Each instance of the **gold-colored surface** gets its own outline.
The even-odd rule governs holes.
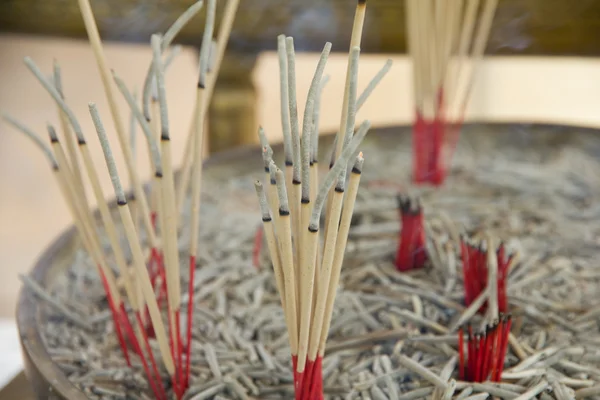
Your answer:
[[[238,146],[255,142],[257,136],[256,132],[258,100],[256,90],[252,81],[252,76],[256,62],[256,57],[252,55],[245,55],[229,52],[224,58],[209,110],[209,152],[214,153],[233,148]]]
[[[488,47],[488,53],[555,55],[600,55],[600,50],[597,41],[600,31],[600,2],[596,0],[500,0]],[[253,53],[276,47],[276,34],[285,33],[296,37],[298,50],[320,50],[324,41],[333,41],[334,50],[347,49],[355,2],[348,0],[245,0],[241,2],[231,41],[231,49],[238,52]],[[153,1],[149,0],[93,0],[92,3],[102,35],[106,39],[120,41],[147,41],[152,32],[165,30],[194,0]],[[75,0],[40,1],[36,0],[5,0],[0,2],[0,31],[76,37],[85,37],[85,32]],[[364,52],[401,52],[405,51],[404,0],[369,0],[363,45]],[[188,25],[180,35],[181,42],[188,44],[200,44],[203,23],[195,22]]]
[[[0,400],[34,400],[35,396],[30,383],[27,378],[23,372],[21,372],[6,386],[0,391]]]

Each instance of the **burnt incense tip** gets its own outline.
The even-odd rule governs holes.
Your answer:
[[[366,0],[358,0],[358,6],[365,7],[366,5]]]
[[[285,166],[288,167],[293,167],[293,161],[286,159],[285,162]]]
[[[309,166],[312,167],[313,167],[314,163],[314,161],[312,160],[309,161]]]
[[[405,213],[409,211],[411,207],[411,201],[409,197],[401,194],[398,194],[396,197],[398,207],[402,213]]]
[[[334,187],[335,192],[340,193],[344,193],[344,191],[345,191],[343,187],[336,186],[335,189]]]
[[[288,216],[290,215],[290,211],[289,210],[280,208],[279,211],[279,215],[282,216]]]
[[[123,206],[127,205],[127,200],[125,199],[118,199],[117,201],[117,205],[119,206]]]
[[[77,138],[77,141],[78,145],[86,145],[86,140],[83,138]]]
[[[268,217],[266,216],[262,218],[262,221],[266,223],[267,222],[271,222],[272,220],[272,219],[269,215]]]
[[[168,133],[162,133],[161,136],[161,141],[170,141],[170,137]]]
[[[309,232],[313,233],[317,233],[319,229],[318,230],[318,226],[309,225],[308,230]]]
[[[160,178],[164,177],[163,176],[163,175],[162,171],[156,171],[155,173],[155,177]]]
[[[51,167],[53,171],[58,171],[59,169],[59,165],[55,163],[53,163]]]
[[[270,184],[272,185],[276,185],[277,183],[276,179],[274,178],[270,178]]]
[[[266,173],[270,173],[270,169],[269,166],[265,166],[264,169]]]
[[[56,131],[52,125],[48,124],[47,126],[47,130],[50,138],[51,143],[58,143],[59,141]]]
[[[362,173],[361,169],[360,169],[355,166],[356,167],[353,167],[351,171],[352,173],[360,175]]]
[[[301,200],[301,204],[310,204],[310,199],[305,197],[302,197]]]
[[[301,181],[297,179],[293,179],[292,182],[292,184],[297,185],[301,185]]]
[[[197,88],[200,89],[205,89],[205,83],[202,81],[198,81],[197,84]]]

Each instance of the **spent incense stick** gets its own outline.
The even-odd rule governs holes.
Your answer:
[[[61,111],[60,107],[57,104],[57,108],[59,115],[60,124],[65,141],[69,160],[69,165],[77,184],[76,189],[80,191],[83,199],[87,202],[87,197],[83,181],[77,153],[77,147],[74,136],[69,125],[68,117],[65,113]],[[55,88],[62,99],[65,100],[64,91],[63,92],[61,70],[57,61],[55,61],[53,71],[53,80]]]
[[[113,77],[118,88],[125,99],[131,110],[132,116],[141,127],[146,140],[148,152],[150,157],[151,165],[154,170],[153,179],[152,177],[153,186],[159,193],[162,186],[162,179],[163,175],[162,162],[156,138],[147,120],[143,117],[142,112],[136,104],[134,97],[127,88],[123,80],[113,72]],[[151,278],[152,286],[158,289],[159,293],[157,299],[159,307],[166,296],[166,277],[162,260],[163,258],[157,248],[152,255],[148,267]],[[162,207],[162,202],[160,198],[157,199],[157,207]],[[147,312],[147,308],[143,316],[145,320]],[[145,307],[145,304],[141,304],[140,308]],[[139,300],[143,303],[143,297]]]
[[[79,183],[75,181],[68,169],[68,164],[65,164],[61,170],[70,177],[66,182],[73,188],[70,190],[72,201],[78,207],[80,207],[80,213],[84,226],[88,225],[88,232],[90,244],[89,250],[95,253],[99,253],[95,257],[104,277],[106,274],[105,269],[106,269],[97,234],[93,228],[93,221],[86,201],[82,197],[82,190],[77,186]],[[66,115],[77,138],[83,137],[82,129],[75,116],[63,99],[55,87],[42,73],[32,60],[26,56],[25,63],[34,75],[51,96],[60,108],[61,112]],[[120,296],[114,296],[107,292],[107,295],[111,296],[116,303],[120,306],[120,302],[116,302],[115,298]],[[111,279],[102,277],[104,279]]]
[[[285,170],[287,182],[292,182],[292,173],[294,161],[290,118],[288,76],[288,64],[286,44],[286,38],[284,34],[277,36],[277,45],[279,69],[280,99],[280,115],[281,119],[284,148]]]
[[[195,272],[199,238],[202,169],[204,146],[205,111],[204,103],[208,101],[206,87],[210,54],[210,48],[212,41],[216,11],[216,0],[209,0],[207,10],[206,23],[202,40],[200,54],[196,104],[195,121],[191,124],[196,127],[192,141],[193,146],[191,211],[189,262],[189,284],[188,291],[189,299],[187,312],[186,355],[186,361],[184,373],[184,385],[189,381],[191,370],[191,342],[193,322],[193,309]],[[185,197],[181,193],[181,198]],[[177,211],[182,209],[177,207]]]
[[[310,167],[312,148],[310,141],[312,134],[315,99],[317,95],[325,66],[331,47],[331,43],[326,43],[322,52],[309,89],[303,120],[302,131],[301,156],[301,190],[300,207],[297,211],[300,216],[299,221],[300,225],[299,248],[304,250],[298,252],[298,262],[300,273],[300,299],[307,300],[300,303],[300,314],[299,361],[298,370],[301,372],[305,362],[308,349],[308,343],[310,320],[310,315],[312,311],[315,270],[315,264],[318,245],[318,229],[314,231],[310,229],[306,230],[301,228],[309,225],[312,207],[311,200]]]
[[[210,51],[208,64],[210,67],[210,79],[206,80],[204,89],[203,100],[200,102],[200,88],[197,86],[197,91],[196,102],[192,119],[191,129],[186,140],[185,152],[182,166],[181,167],[181,179],[177,190],[180,206],[182,204],[189,185],[190,171],[192,167],[193,155],[192,151],[196,148],[192,141],[200,138],[198,132],[200,128],[198,122],[199,118],[198,114],[206,116],[219,73],[231,32],[231,31],[240,0],[227,0],[220,23],[215,46],[210,46],[215,49]],[[197,85],[198,81],[193,83]]]
[[[472,90],[476,67],[483,54],[498,0],[483,0],[480,8],[480,0],[459,1],[447,3],[434,0],[407,0],[406,5],[406,20],[409,53],[413,61],[413,89],[415,101],[415,119],[413,129],[413,178],[416,183],[428,182],[438,185],[443,183],[464,117],[464,113]],[[479,24],[475,30],[476,21],[479,14]]]
[[[497,312],[508,313],[508,303],[506,294],[507,274],[516,256],[514,253],[507,256],[505,246],[502,242],[496,247],[489,237],[479,243],[462,235],[460,241],[461,255],[463,268],[464,294],[465,305],[470,306],[486,289],[488,290],[486,300],[477,311],[482,314],[488,309],[492,320],[497,318]]]
[[[396,253],[395,264],[398,271],[407,271],[423,267],[427,259],[425,229],[424,223],[423,208],[419,200],[399,194],[397,197],[398,207],[400,212],[401,228]]]
[[[97,173],[86,141],[83,136],[78,136],[77,140],[84,166],[91,184],[93,194],[98,206],[103,224],[120,274],[124,282],[125,292],[135,316],[135,324],[141,340],[140,341],[130,325],[124,301],[118,304],[120,315],[119,323],[124,325],[129,339],[133,345],[136,352],[139,356],[151,387],[157,398],[164,398],[165,395],[157,365],[148,340],[143,323],[136,291],[128,270],[126,260],[118,238],[117,229],[100,185],[100,181]],[[48,125],[49,136],[59,163],[66,164],[66,158],[53,127]],[[145,350],[148,354],[148,360],[144,353]],[[152,372],[148,365],[149,360]]]
[[[133,112],[130,112],[129,117],[129,144],[133,156],[133,160],[136,165],[138,165],[138,151],[137,124],[135,116]],[[139,207],[133,207],[132,212],[133,218],[136,224],[136,227],[139,232],[141,230],[139,214]],[[134,103],[137,103],[138,98],[137,91],[134,89],[133,97]]]
[[[160,353],[164,364],[167,371],[172,378],[175,374],[175,364],[170,350],[166,331],[155,296],[148,272],[145,263],[140,239],[136,230],[127,199],[121,184],[116,165],[108,139],[95,105],[96,104],[90,103],[89,108],[102,148],[117,200],[118,210],[132,254],[136,277],[139,281],[142,287],[142,292],[150,313],[150,318],[159,346]]]
[[[161,53],[167,50],[177,35],[198,12],[203,8],[204,0],[199,0],[194,3],[179,16],[176,20],[167,30],[163,35],[161,43]],[[150,104],[152,99],[153,83],[155,84],[155,77],[154,64],[150,63],[144,82],[142,96],[142,106],[143,113],[147,121],[151,120]],[[165,60],[165,65],[168,63]]]
[[[158,98],[158,90],[156,82],[156,78],[152,82],[151,105],[151,113],[152,117],[149,122],[153,123],[152,126],[156,140],[160,140],[160,108]],[[160,195],[161,193],[159,185],[153,183],[150,188],[150,195],[151,221],[156,232],[156,227],[158,215],[158,210],[161,202]],[[173,61],[179,50],[180,46],[174,46],[171,51],[165,59],[164,64],[164,71],[166,72],[171,62]],[[152,156],[150,150],[148,153],[151,158]],[[162,270],[154,272],[157,273],[162,273]],[[160,264],[159,269],[164,268]],[[158,260],[151,260],[156,262]]]
[[[88,36],[89,41],[95,56],[113,121],[121,149],[125,162],[130,183],[133,187],[135,197],[138,202],[142,213],[141,217],[145,227],[148,240],[151,249],[157,248],[157,241],[150,217],[150,211],[146,195],[141,182],[136,170],[123,121],[117,104],[110,72],[92,9],[89,0],[78,0],[80,10]]]
[[[474,382],[483,382],[489,380],[493,382],[500,382],[501,380],[508,343],[512,320],[510,315],[506,315],[501,313],[498,318],[492,323],[486,326],[482,331],[475,333],[472,326],[462,327],[458,330],[459,340],[459,379]],[[466,347],[464,339],[465,333],[467,336]]]
[[[301,195],[301,171],[302,167],[301,156],[300,128],[299,126],[296,87],[295,56],[294,41],[292,37],[286,37],[286,47],[288,84],[288,101],[290,124],[292,151],[292,170],[291,185],[287,185],[290,208],[292,219],[292,232],[294,237],[301,243],[300,221],[301,217],[300,209]],[[296,251],[294,255],[296,259],[294,264],[296,269],[296,280],[300,283],[299,249],[301,245],[296,247]]]
[[[50,148],[32,131],[11,117],[4,115],[3,117],[8,123],[31,139],[44,153],[50,163],[53,173],[82,240],[84,247],[97,266],[109,304],[118,340],[124,357],[131,366],[129,354],[121,327],[122,323],[119,312],[122,301],[113,272],[107,265],[102,251],[97,232],[93,223],[89,209],[81,200],[81,192],[75,188],[75,179],[69,169],[67,164],[59,164],[58,158]],[[57,147],[56,136],[54,132],[52,139],[54,151]]]
[[[170,338],[172,345],[172,353],[175,359],[176,366],[175,377],[176,381],[175,390],[179,394],[181,378],[182,354],[182,345],[180,327],[180,315],[181,293],[179,251],[177,240],[177,214],[175,196],[174,176],[172,162],[169,122],[164,81],[164,66],[162,62],[160,48],[161,36],[156,34],[152,36],[151,42],[153,53],[153,59],[160,109],[160,141],[163,175],[161,187],[162,213],[162,223],[163,251],[165,259],[165,265],[167,286],[168,310]]]
[[[350,101],[350,91],[357,83],[351,84],[352,74],[350,73],[352,53],[349,51],[345,84],[343,98],[340,125],[335,138],[335,143],[332,152],[330,166],[331,167],[337,159],[345,143],[344,139],[348,130],[348,116],[347,114],[350,108],[356,109],[354,103]],[[355,47],[360,48],[366,10],[366,0],[358,0],[355,12],[350,43],[350,50]],[[331,195],[327,201],[327,209],[331,208]],[[329,227],[327,222],[325,228],[325,236]]]
[[[154,68],[153,63],[150,63],[145,79],[143,88],[142,109],[145,117],[148,122],[153,122],[155,134],[159,139],[160,132],[159,111],[158,98]],[[177,35],[202,8],[204,4],[204,0],[199,0],[191,5],[167,30],[162,37],[161,46],[161,53],[167,50]],[[160,190],[153,185],[152,193],[153,205],[151,214],[154,224],[157,217],[157,211],[160,201]],[[176,54],[174,47],[165,62],[165,71]]]

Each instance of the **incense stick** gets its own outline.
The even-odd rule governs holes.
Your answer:
[[[172,42],[178,34],[187,24],[202,8],[204,4],[204,0],[198,0],[182,13],[176,20],[167,30],[164,34],[161,41],[161,53],[168,49]],[[151,120],[150,109],[150,102],[153,83],[155,79],[154,63],[150,63],[144,82],[142,97],[143,113],[148,122]],[[169,63],[165,62],[165,66]]]
[[[164,393],[157,366],[152,353],[144,328],[141,322],[140,310],[136,292],[130,277],[126,261],[119,242],[117,230],[108,206],[103,194],[98,176],[84,137],[78,137],[78,144],[86,171],[91,184],[93,193],[98,205],[102,222],[106,231],[118,269],[125,284],[125,293],[136,316],[137,326],[141,335],[142,343],[144,343],[149,354],[151,365],[154,371],[150,372],[147,361],[137,337],[133,332],[126,313],[124,302],[115,300],[117,311],[124,317],[118,323],[126,322],[125,327],[129,333],[130,339],[140,357],[150,385],[157,397],[161,397],[160,393]],[[49,125],[48,130],[59,163],[66,165],[66,158],[53,127]]]
[[[89,0],[78,0],[78,2],[89,40],[91,46],[95,56],[112,117],[119,142],[124,158],[129,178],[134,190],[135,195],[142,211],[142,217],[150,245],[152,248],[156,247],[156,239],[153,227],[150,220],[150,211],[147,200],[146,195],[134,165],[133,158],[116,100],[112,83],[110,70],[108,66],[91,6]]]
[[[334,161],[338,157],[342,150],[344,139],[347,129],[347,112],[350,102],[350,94],[349,89],[352,76],[350,72],[352,55],[350,52],[348,56],[348,61],[345,86],[342,105],[342,113],[340,123],[340,128],[337,134],[337,142],[334,153]],[[350,50],[356,47],[360,48],[363,28],[366,10],[366,0],[358,0],[356,8],[352,31],[350,45]]]
[[[286,315],[289,334],[289,338],[292,357],[297,357],[298,341],[298,329],[297,310],[298,306],[296,298],[296,272],[294,268],[294,257],[292,247],[292,238],[291,219],[284,174],[280,169],[276,169],[276,178],[279,200],[279,235],[281,235],[280,248],[284,280]]]
[[[164,66],[162,62],[160,48],[161,36],[152,34],[151,44],[153,52],[153,59],[160,110],[161,134],[160,138],[163,175],[161,189],[161,196],[163,204],[163,231],[162,235],[164,244],[165,264],[167,283],[167,290],[171,340],[172,340],[176,366],[176,379],[181,379],[181,362],[183,349],[180,328],[181,285],[180,278],[180,268],[179,253],[177,241],[177,213],[175,196],[174,177],[172,161],[169,124],[164,77]],[[175,384],[175,390],[179,397],[181,388]]]
[[[309,333],[313,300],[315,269],[315,263],[318,246],[318,226],[315,230],[309,223],[311,211],[310,180],[310,172],[309,168],[311,157],[311,135],[313,111],[315,99],[329,52],[331,48],[331,43],[326,43],[314,74],[308,94],[303,121],[302,144],[302,174],[300,218],[300,249],[298,259],[301,280],[299,289],[300,307],[300,328],[298,362],[298,372],[303,373],[308,349]],[[308,225],[308,232],[304,229]]]
[[[209,57],[209,63],[211,66],[211,78],[205,82],[205,100],[201,105],[196,103],[195,113],[207,114],[208,109],[219,73],[224,56],[226,47],[230,37],[231,31],[240,0],[227,0],[222,18],[219,24],[219,29],[215,49]],[[189,180],[192,157],[188,155],[194,148],[193,141],[195,137],[195,130],[200,128],[192,122],[190,131],[186,140],[186,153],[184,156],[184,163],[181,167],[181,172],[182,180],[180,182],[181,187],[179,187],[177,192],[182,194],[186,192],[189,184]],[[198,116],[194,114],[191,121],[197,121]],[[186,177],[187,180],[182,179]]]
[[[262,183],[259,181],[255,181],[255,187],[257,194],[262,215],[263,227],[266,235],[266,239],[270,254],[273,254],[273,264],[274,274],[276,278],[276,283],[282,304],[282,307],[285,313],[286,309],[285,304],[285,288],[283,278],[283,273],[280,254],[276,241],[273,226],[273,222]]]
[[[75,179],[78,184],[77,188],[83,199],[87,202],[87,197],[85,188],[82,177],[78,159],[76,145],[73,134],[70,128],[66,114],[57,106],[61,126],[65,140],[71,168]],[[54,64],[53,81],[57,92],[64,101],[65,98],[62,85],[62,80],[60,67],[57,61],[55,59]]]
[[[120,180],[107,136],[94,103],[90,103],[89,106],[92,117],[102,148],[117,200],[118,208],[132,254],[137,275],[137,279],[139,279],[141,284],[144,297],[149,309],[151,321],[158,341],[160,353],[168,373],[172,377],[175,373],[174,361],[170,351],[166,332],[154,294],[149,275],[145,265],[143,253],[130,211],[126,196],[122,188]]]
[[[380,70],[371,80],[367,86],[363,91],[358,98],[356,102],[356,109],[359,110],[365,103],[368,98],[387,74],[390,70],[393,63],[392,59],[388,59]]]
[[[288,73],[288,94],[292,149],[292,174],[291,187],[288,187],[288,191],[291,190],[289,198],[290,205],[290,209],[292,216],[292,227],[293,237],[300,242],[301,241],[300,218],[301,186],[301,148],[298,116],[296,87],[295,56],[294,41],[292,37],[286,37],[287,75]],[[301,245],[296,247],[296,258],[295,265],[298,270],[298,250]],[[299,272],[297,269],[296,277],[300,283]]]
[[[106,261],[102,253],[97,233],[87,204],[82,201],[80,192],[75,189],[75,182],[63,153],[53,154],[59,149],[55,132],[51,127],[51,134],[54,152],[32,131],[11,117],[4,115],[4,119],[27,136],[44,152],[50,163],[55,177],[83,242],[85,248],[94,261],[102,278],[104,288],[109,304],[117,335],[122,352],[129,366],[130,358],[120,326],[119,315],[119,310],[122,303],[122,299],[118,291],[115,277],[111,269],[107,267]]]
[[[195,118],[193,124],[196,129],[193,141],[192,178],[191,212],[191,225],[189,259],[189,292],[190,304],[193,304],[194,292],[193,286],[199,235],[201,194],[202,167],[203,159],[204,132],[205,110],[204,103],[210,100],[206,96],[206,88],[209,60],[209,53],[213,35],[216,10],[216,0],[209,0],[208,4],[206,20],[200,52]],[[185,373],[185,384],[187,385],[191,371],[191,343],[193,320],[192,308],[188,306],[186,339],[187,347]]]
[[[280,103],[280,114],[284,149],[285,171],[287,181],[289,185],[288,189],[291,190],[291,185],[293,172],[294,158],[293,143],[291,131],[290,108],[289,81],[288,70],[288,54],[286,40],[286,36],[282,34],[277,37],[277,47],[279,71]],[[292,193],[288,191],[288,199],[292,197]]]

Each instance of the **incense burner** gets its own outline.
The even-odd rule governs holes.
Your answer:
[[[549,347],[559,347],[568,361],[583,368],[593,365],[599,333],[593,317],[598,304],[593,295],[600,286],[597,274],[589,268],[600,249],[594,239],[600,232],[586,221],[595,217],[600,194],[595,184],[599,169],[600,142],[596,130],[562,126],[510,124],[466,124],[446,185],[439,188],[410,186],[410,127],[372,129],[361,148],[367,158],[349,241],[348,250],[324,364],[342,379],[324,380],[327,398],[345,397],[353,391],[360,399],[360,385],[378,369],[370,364],[357,368],[367,360],[388,357],[392,361],[421,352],[426,359],[438,360],[428,367],[435,371],[450,360],[455,343],[450,328],[464,310],[460,274],[445,267],[449,254],[438,249],[429,254],[444,260],[442,269],[436,262],[409,273],[396,272],[393,262],[399,228],[395,197],[399,190],[421,195],[426,218],[434,231],[445,232],[438,216],[441,212],[469,232],[492,231],[520,251],[521,260],[508,276],[508,301],[516,326],[512,327],[517,344],[509,349],[505,382],[512,382],[511,390],[531,390],[545,391],[552,383],[583,395],[598,385],[600,378],[592,371],[587,378],[566,371],[556,362],[547,367],[549,375],[515,378],[537,366],[512,369],[515,365]],[[256,301],[266,310],[279,309],[269,264],[263,259],[257,271],[252,265],[252,236],[260,221],[251,181],[262,174],[260,149],[238,149],[212,158],[206,163],[202,242],[213,261],[204,260],[198,270],[202,284],[195,302],[206,316],[198,328],[194,358],[196,364],[206,365],[204,335],[210,335],[212,313],[230,324],[249,315],[232,307]],[[119,352],[117,344],[105,343],[103,330],[110,326],[97,315],[84,315],[83,323],[102,327],[100,333],[90,333],[26,288],[21,291],[17,317],[27,374],[39,398],[88,399],[97,383],[74,379],[95,371],[94,364]],[[211,344],[222,350],[219,357],[225,376],[236,376],[223,354],[230,354],[239,365],[254,365],[253,382],[261,393],[289,398],[289,387],[285,379],[276,384],[261,374],[276,376],[288,367],[286,340],[276,340],[285,330],[275,311],[265,311],[273,315],[266,324],[271,328],[252,327],[255,337],[242,339],[273,356],[275,367],[262,359],[246,362],[247,351],[214,338]],[[73,272],[86,269],[87,260],[77,257],[81,244],[72,228],[56,240],[35,265],[30,277],[81,318],[82,314],[68,304],[71,295],[82,296]],[[392,383],[403,393],[421,389],[425,398],[436,390],[427,379],[393,364],[404,378]],[[87,348],[69,349],[57,344],[57,335],[81,338],[82,331],[93,342]],[[229,281],[229,290],[223,292],[218,279],[238,272],[246,278],[240,281]],[[471,386],[468,382],[457,381],[457,393],[468,388],[475,391],[492,390],[490,385]],[[212,377],[203,373],[205,367],[196,370],[195,385],[209,384]],[[101,286],[98,279],[86,284],[90,303]],[[240,234],[223,243],[219,237],[227,230]],[[98,358],[91,349],[100,347],[112,350]],[[263,293],[262,300],[244,296],[245,291]],[[359,301],[366,313],[363,319],[352,301]],[[116,380],[113,387],[125,391],[128,383]],[[325,137],[323,145],[325,155],[331,145],[331,137]],[[96,310],[106,310],[103,304],[81,304]],[[234,212],[234,226],[222,217]],[[249,289],[245,288],[252,279],[263,283]],[[560,371],[570,379],[561,381],[553,371]],[[383,378],[376,390],[387,390]],[[61,349],[80,356],[59,355]],[[227,302],[223,306],[218,293],[223,293]],[[448,240],[430,234],[429,240]],[[282,149],[277,145],[275,154],[282,155]],[[566,290],[570,296],[558,300]]]

